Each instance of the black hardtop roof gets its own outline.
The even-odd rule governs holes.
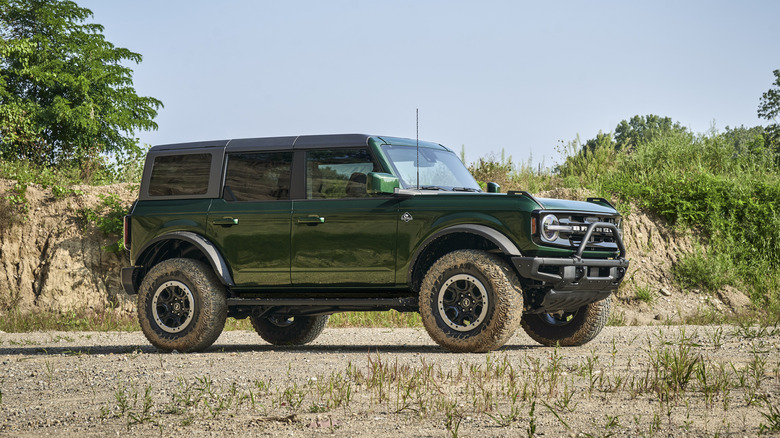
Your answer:
[[[151,148],[150,152],[202,149],[209,148],[223,148],[228,152],[233,152],[249,150],[308,149],[334,146],[345,147],[360,147],[368,145],[369,139],[373,138],[377,141],[386,144],[414,144],[415,140],[384,136],[377,136],[362,134],[327,134],[325,135],[310,135],[250,138],[192,142],[158,145]],[[443,147],[435,143],[419,141],[420,145],[429,147],[436,146]]]
[[[151,148],[150,152],[154,151],[211,148],[216,147],[224,148],[228,151],[247,149],[301,149],[332,146],[360,147],[368,145],[368,139],[373,136],[362,134],[329,134],[327,135],[311,135],[233,139],[227,140],[205,141],[158,145]]]

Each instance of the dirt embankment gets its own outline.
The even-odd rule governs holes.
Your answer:
[[[106,252],[102,248],[116,242],[116,237],[107,237],[92,224],[85,221],[80,213],[88,209],[99,210],[101,202],[99,195],[115,194],[128,206],[136,196],[135,188],[128,184],[96,187],[90,186],[71,187],[76,193],[56,198],[50,189],[43,189],[36,185],[30,185],[25,192],[28,208],[26,215],[12,206],[5,200],[14,184],[9,181],[0,179],[0,208],[5,209],[0,216],[0,310],[17,309],[24,311],[36,309],[62,311],[93,309],[98,312],[110,307],[131,312],[133,305],[122,290],[119,278],[120,267],[125,263],[124,254]]]
[[[0,180],[0,253],[0,311],[15,308],[22,310],[42,309],[60,311],[115,308],[121,311],[134,312],[134,300],[123,292],[119,279],[120,267],[126,263],[124,254],[108,253],[101,248],[114,242],[116,237],[106,237],[92,224],[85,224],[79,212],[88,209],[100,210],[101,195],[115,194],[126,205],[130,205],[137,195],[137,185],[125,184],[98,187],[88,186],[72,187],[78,193],[56,198],[50,190],[31,184],[25,192],[29,208],[25,222],[13,221],[14,213],[5,198],[13,186],[12,181]],[[625,241],[631,265],[626,281],[618,294],[614,316],[628,324],[646,324],[679,319],[703,310],[729,311],[750,305],[745,295],[731,288],[725,289],[714,298],[694,291],[684,291],[675,285],[669,270],[682,253],[692,251],[694,237],[674,230],[660,219],[635,207],[625,219]],[[588,192],[560,189],[540,194],[546,197],[586,199]],[[639,289],[649,293],[652,299],[643,301],[635,299]]]

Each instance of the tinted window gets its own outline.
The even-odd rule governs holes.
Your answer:
[[[212,158],[211,154],[190,154],[184,155],[159,156],[155,158],[148,191],[150,196],[191,195],[199,195],[206,194],[208,189],[210,168]]]
[[[271,152],[267,153],[248,153],[232,154],[228,156],[228,160],[225,183],[225,197],[230,200],[245,201],[256,201],[289,199],[292,152]]]
[[[366,177],[368,173],[381,171],[379,167],[375,162],[367,149],[332,149],[332,150],[307,151],[307,164],[306,187],[308,199],[325,198],[351,198],[368,196],[366,190]]]

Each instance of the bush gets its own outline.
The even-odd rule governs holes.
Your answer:
[[[773,306],[780,301],[776,285],[780,284],[780,210],[780,176],[774,154],[764,148],[758,136],[735,135],[734,130],[721,134],[695,136],[685,131],[672,130],[647,141],[638,143],[632,149],[615,152],[604,139],[592,149],[584,148],[576,155],[568,157],[558,171],[568,181],[576,178],[582,185],[598,191],[608,191],[656,212],[673,224],[698,230],[709,247],[707,254],[701,251],[683,256],[674,268],[674,275],[681,285],[715,291],[728,284],[748,287],[756,304]]]

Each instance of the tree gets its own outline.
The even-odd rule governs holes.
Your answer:
[[[687,129],[668,117],[661,117],[653,114],[645,116],[634,116],[628,121],[624,120],[619,123],[615,130],[614,138],[617,150],[625,148],[631,149],[636,147],[639,143],[645,143],[670,133],[678,133],[682,134],[687,133]]]
[[[764,135],[767,146],[773,148],[780,153],[780,125],[778,122],[778,116],[780,116],[780,70],[773,70],[775,80],[772,87],[766,92],[762,94],[758,110],[758,117],[774,122],[766,127]]]
[[[93,15],[91,11],[66,0],[0,0],[0,128],[0,156],[4,159],[26,160],[41,165],[55,165],[67,162],[75,162],[82,165],[93,161],[102,154],[125,153],[138,149],[134,131],[158,129],[154,119],[162,103],[155,98],[138,96],[133,87],[132,70],[122,65],[123,61],[141,62],[141,55],[124,48],[117,47],[104,39],[102,25],[84,22]]]

